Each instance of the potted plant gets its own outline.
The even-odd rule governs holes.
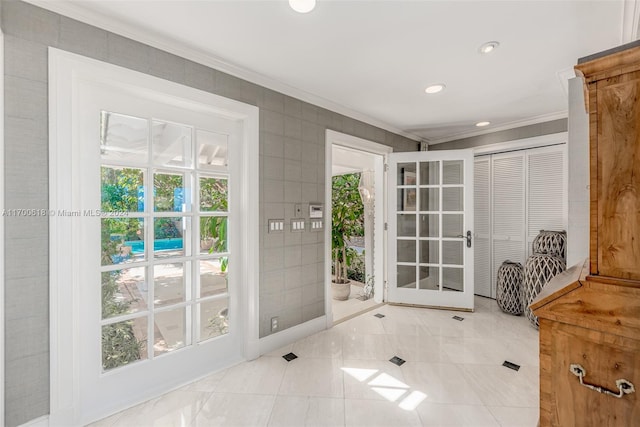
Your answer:
[[[363,231],[362,221],[364,210],[358,189],[360,174],[346,174],[332,177],[332,254],[334,277],[332,284],[332,295],[334,300],[347,300],[350,293],[350,285],[347,275],[347,269],[358,252],[348,247],[347,242],[351,236],[361,235]]]

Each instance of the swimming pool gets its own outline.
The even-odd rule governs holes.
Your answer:
[[[154,241],[154,251],[172,250],[179,249],[183,248],[183,238],[170,238],[168,239],[158,239]],[[131,252],[133,254],[140,254],[144,253],[144,246],[145,242],[141,240],[136,241],[125,241],[124,245],[132,247]]]

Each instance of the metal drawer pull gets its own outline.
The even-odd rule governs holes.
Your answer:
[[[619,391],[617,393],[602,387],[590,384],[584,382],[582,378],[586,376],[586,371],[581,365],[577,364],[570,364],[570,372],[579,378],[580,384],[592,390],[612,396],[618,398],[622,398],[626,394],[630,394],[635,392],[634,385],[629,381],[625,379],[620,379],[616,380],[616,385]]]

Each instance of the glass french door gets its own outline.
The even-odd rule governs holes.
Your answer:
[[[75,216],[82,235],[82,254],[77,267],[82,283],[79,331],[81,335],[80,382],[82,419],[91,420],[173,388],[242,359],[242,319],[238,314],[238,249],[241,231],[237,220],[239,194],[236,176],[240,159],[238,149],[241,127],[239,121],[207,111],[187,108],[143,94],[133,96],[125,91],[89,86],[80,89],[77,127],[80,137],[77,155],[82,159],[77,182],[83,210],[69,213]]]
[[[397,303],[468,310],[473,310],[474,285],[473,280],[473,154],[472,150],[438,151],[396,153],[389,155],[388,194],[389,241],[388,264],[388,301]]]

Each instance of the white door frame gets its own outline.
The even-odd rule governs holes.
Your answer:
[[[245,256],[240,269],[244,273],[239,282],[247,285],[239,292],[241,315],[244,319],[244,359],[253,359],[259,356],[258,336],[259,232],[259,176],[256,172],[259,166],[259,123],[258,108],[243,103],[113,65],[49,47],[49,185],[50,191],[49,212],[56,212],[60,209],[74,210],[76,186],[70,191],[61,191],[62,188],[72,188],[72,175],[69,161],[74,155],[73,145],[76,138],[72,125],[79,81],[122,86],[171,99],[176,104],[196,105],[201,109],[241,120],[243,124],[243,152],[241,177],[242,185],[242,197],[241,225],[245,231],[241,244]],[[73,274],[81,240],[73,232],[72,222],[50,214],[49,252],[50,256],[50,352],[51,356],[50,393],[50,425],[76,425],[79,421],[79,338],[78,278]]]
[[[5,326],[5,303],[4,299],[5,289],[5,282],[4,253],[5,243],[4,226],[5,220],[3,214],[0,218],[0,378],[5,378],[5,337],[4,332]],[[4,34],[0,28],[0,76],[3,76],[0,80],[0,195],[0,212],[4,211],[4,196],[6,193],[5,189],[4,176],[5,172],[4,167],[4,68]],[[4,407],[5,409],[5,394],[4,390],[5,386],[4,383],[0,385],[0,422],[4,422],[5,418]]]
[[[325,310],[327,321],[327,329],[333,325],[331,286],[331,230],[332,212],[331,208],[332,202],[332,146],[335,145],[381,156],[380,161],[376,160],[375,171],[375,193],[376,201],[375,205],[374,242],[374,290],[374,301],[379,302],[386,301],[385,288],[386,278],[386,232],[383,227],[387,217],[386,208],[386,173],[383,166],[387,163],[387,156],[393,151],[392,147],[350,135],[327,129],[325,143],[325,215]]]

